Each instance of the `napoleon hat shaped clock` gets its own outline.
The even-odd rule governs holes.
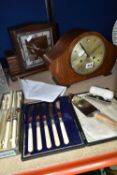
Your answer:
[[[116,59],[115,58],[117,55],[117,46],[114,45],[109,41],[101,34],[97,32],[89,31],[85,31],[77,29],[73,29],[65,33],[58,41],[51,50],[45,53],[44,56],[46,62],[49,62],[49,68],[54,78],[59,84],[64,85],[70,85],[73,83],[88,79],[89,78],[100,75],[105,75],[109,74],[114,64]]]

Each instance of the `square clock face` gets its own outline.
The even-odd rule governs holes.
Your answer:
[[[17,56],[18,54],[18,59],[21,66],[22,67],[26,70],[29,69],[33,69],[44,65],[45,63],[43,59],[43,56],[45,52],[52,48],[54,44],[57,39],[57,33],[56,26],[53,24],[45,23],[43,24],[38,24],[28,25],[24,27],[11,31],[12,40],[13,40],[16,52]]]
[[[27,69],[30,68],[40,65],[42,65],[44,64],[43,55],[46,51],[52,48],[54,41],[53,42],[53,37],[52,32],[50,28],[47,28],[49,29],[39,31],[24,33],[19,34],[17,35],[17,39],[19,44],[22,56],[25,68]]]

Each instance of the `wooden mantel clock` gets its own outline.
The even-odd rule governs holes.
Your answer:
[[[52,74],[54,79],[60,84],[63,85],[70,85],[76,82],[77,82],[88,79],[95,76],[101,75],[105,75],[109,74],[116,60],[117,54],[117,46],[113,45],[111,42],[107,41],[104,36],[97,32],[88,32],[76,29],[74,29],[64,34],[58,41],[51,50],[47,52],[44,54],[44,58],[49,64],[49,68]]]
[[[52,48],[55,43],[58,39],[58,29],[57,24],[50,22],[42,22],[40,23],[35,23],[27,24],[20,26],[9,28],[9,32],[11,40],[13,44],[14,50],[15,55],[8,55],[7,58],[8,63],[9,67],[9,71],[13,81],[14,78],[15,80],[15,77],[24,77],[33,73],[40,72],[48,69],[48,68],[45,64],[44,60],[43,59],[43,54],[48,50]]]

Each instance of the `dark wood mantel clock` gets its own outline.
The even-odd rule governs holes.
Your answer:
[[[44,70],[47,70],[48,68],[45,63],[43,59],[43,55],[47,50],[51,49],[57,40],[58,38],[58,33],[57,26],[55,23],[49,22],[45,22],[47,23],[37,23],[21,26],[9,29],[9,31],[14,48],[15,52],[15,55],[11,57],[7,57],[8,65],[9,63],[10,73],[12,77],[14,77],[18,75],[18,76],[22,77],[36,72],[40,72]]]
[[[98,32],[88,32],[76,29],[70,31],[65,33],[58,41],[51,50],[47,52],[44,54],[44,58],[49,64],[49,68],[53,76],[53,77],[59,84],[64,85],[70,85],[73,83],[88,79],[95,76],[102,75],[106,75],[110,73],[113,66],[116,60],[117,54],[117,46],[114,45]]]

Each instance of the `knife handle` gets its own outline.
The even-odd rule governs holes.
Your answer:
[[[37,148],[39,151],[42,150],[42,143],[41,134],[41,130],[39,122],[37,122],[36,130],[37,134]]]
[[[6,149],[8,147],[9,135],[10,125],[10,121],[7,121],[6,125],[6,129],[5,133],[4,142],[3,148]]]
[[[30,154],[33,150],[33,133],[31,123],[29,123],[28,134],[28,151]]]
[[[51,120],[53,120],[52,123],[52,127],[53,133],[55,144],[56,146],[60,146],[60,142],[57,130],[56,125],[53,119]]]
[[[13,119],[12,133],[12,148],[15,148],[16,146],[16,139],[17,125],[17,119]]]
[[[61,117],[61,119],[59,118],[61,130],[64,142],[64,144],[68,144],[69,142],[69,140],[67,132],[63,121]]]
[[[97,113],[95,116],[97,120],[99,120],[103,122],[111,125],[112,126],[117,128],[117,121],[116,121],[112,119],[108,116],[105,114],[101,113]]]
[[[45,123],[44,126],[45,133],[46,145],[48,149],[52,147],[52,145],[49,131],[47,123]]]

